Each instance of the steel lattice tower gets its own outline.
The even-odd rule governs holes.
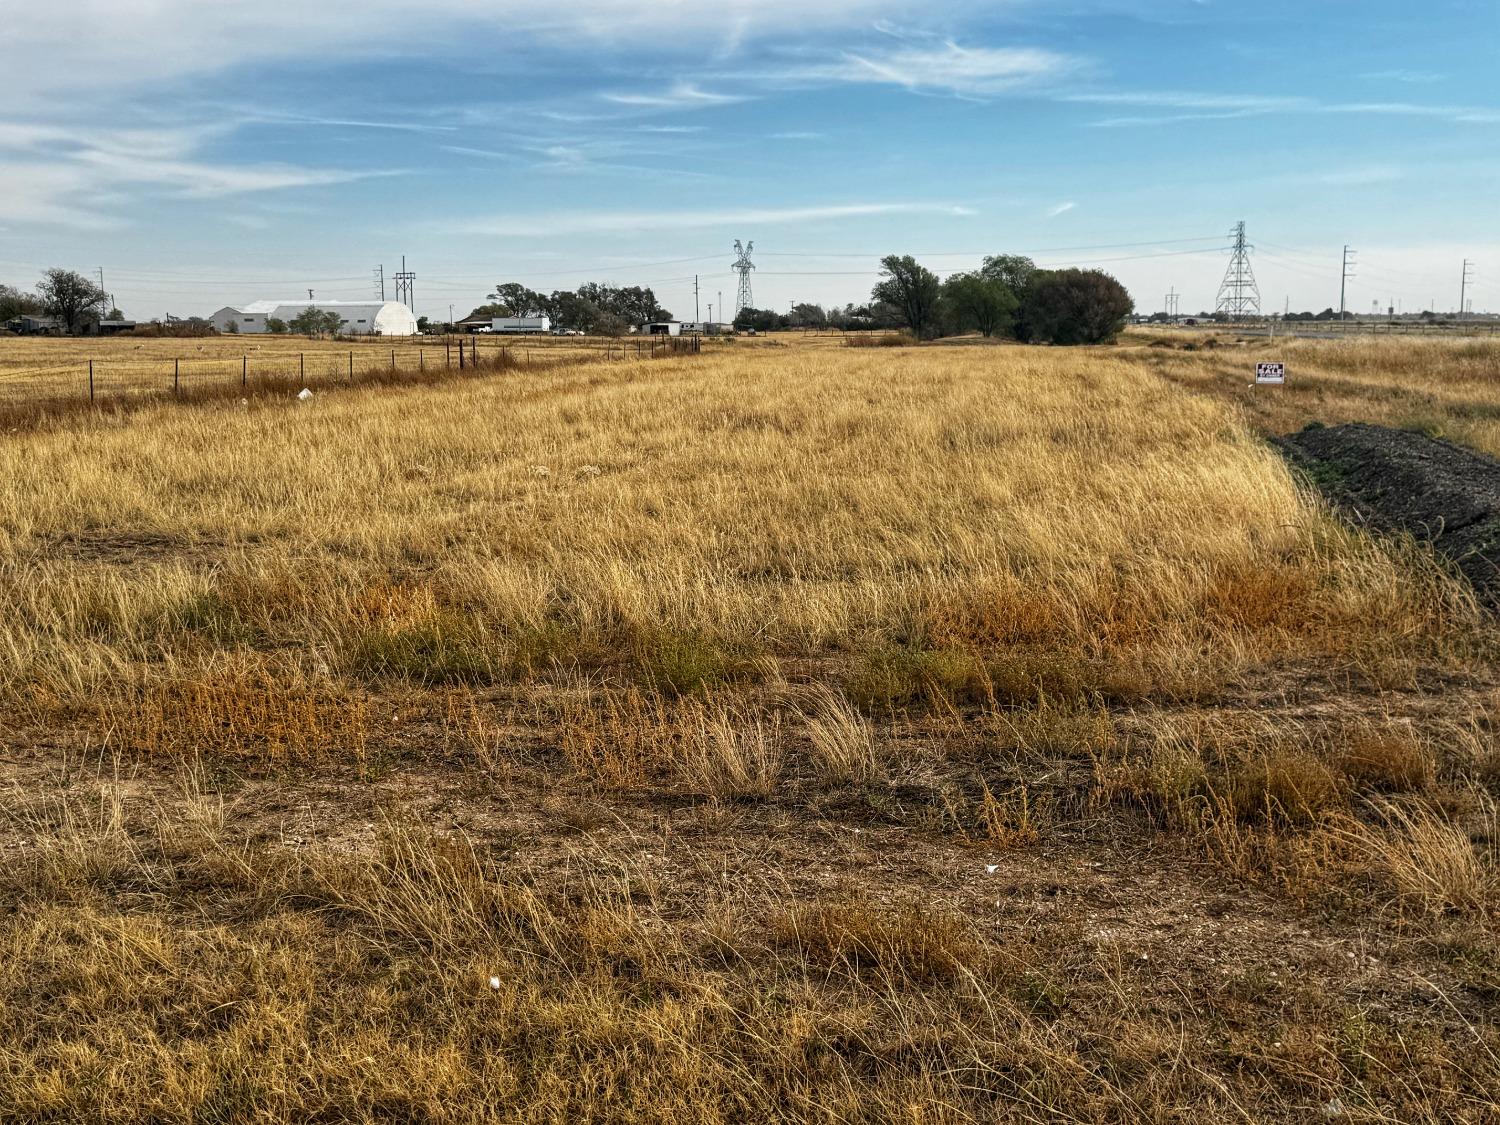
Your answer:
[[[1216,313],[1229,315],[1233,320],[1260,314],[1260,295],[1250,262],[1249,255],[1252,248],[1246,241],[1246,224],[1241,220],[1230,234],[1233,239],[1232,256],[1217,296]]]
[[[735,317],[730,319],[737,319],[740,312],[747,308],[754,308],[751,278],[751,273],[755,268],[751,258],[754,247],[753,241],[743,246],[737,239],[734,247],[737,259],[732,268],[738,273],[740,278],[736,303]]]

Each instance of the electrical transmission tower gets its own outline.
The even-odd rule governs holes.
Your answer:
[[[1241,220],[1230,234],[1233,239],[1232,256],[1219,290],[1216,307],[1216,313],[1227,314],[1232,320],[1260,315],[1260,293],[1254,277],[1249,258],[1252,247],[1246,241],[1246,223]]]
[[[375,287],[379,294],[382,304],[386,299],[386,282],[383,264],[372,271],[375,283]]]
[[[755,268],[751,258],[754,247],[753,241],[743,245],[737,239],[734,247],[737,259],[732,268],[738,273],[740,278],[734,319],[738,319],[739,313],[745,309],[754,307],[751,279],[751,273]]]
[[[414,314],[415,310],[413,291],[416,274],[407,270],[405,255],[402,255],[402,270],[395,275],[396,291],[396,299],[407,306]]]
[[[1467,292],[1474,280],[1475,262],[1465,259],[1463,263],[1463,270],[1458,317],[1463,320],[1466,314]]]

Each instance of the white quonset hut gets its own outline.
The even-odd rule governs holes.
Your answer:
[[[210,320],[219,332],[258,334],[267,332],[267,321],[277,319],[288,324],[310,307],[323,311],[336,311],[341,317],[341,332],[348,335],[410,336],[418,334],[417,318],[406,305],[395,302],[278,301],[265,299],[239,307],[226,307],[213,314]]]

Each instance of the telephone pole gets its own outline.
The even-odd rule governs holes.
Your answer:
[[[1180,296],[1176,292],[1174,287],[1166,296],[1166,307],[1165,311],[1169,322],[1174,323],[1177,321]]]
[[[1345,245],[1343,252],[1341,276],[1340,321],[1345,319],[1346,310],[1347,284],[1354,276],[1354,259],[1358,252]]]
[[[694,323],[701,323],[701,316],[699,276],[695,274],[694,281],[695,311]]]
[[[1475,262],[1465,259],[1463,263],[1461,289],[1458,315],[1460,320],[1465,319],[1467,292],[1474,279]]]

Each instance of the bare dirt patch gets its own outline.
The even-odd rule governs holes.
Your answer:
[[[1360,423],[1329,428],[1313,427],[1278,440],[1279,447],[1341,508],[1361,523],[1383,531],[1410,534],[1453,562],[1488,601],[1500,596],[1500,461],[1427,435]]]

